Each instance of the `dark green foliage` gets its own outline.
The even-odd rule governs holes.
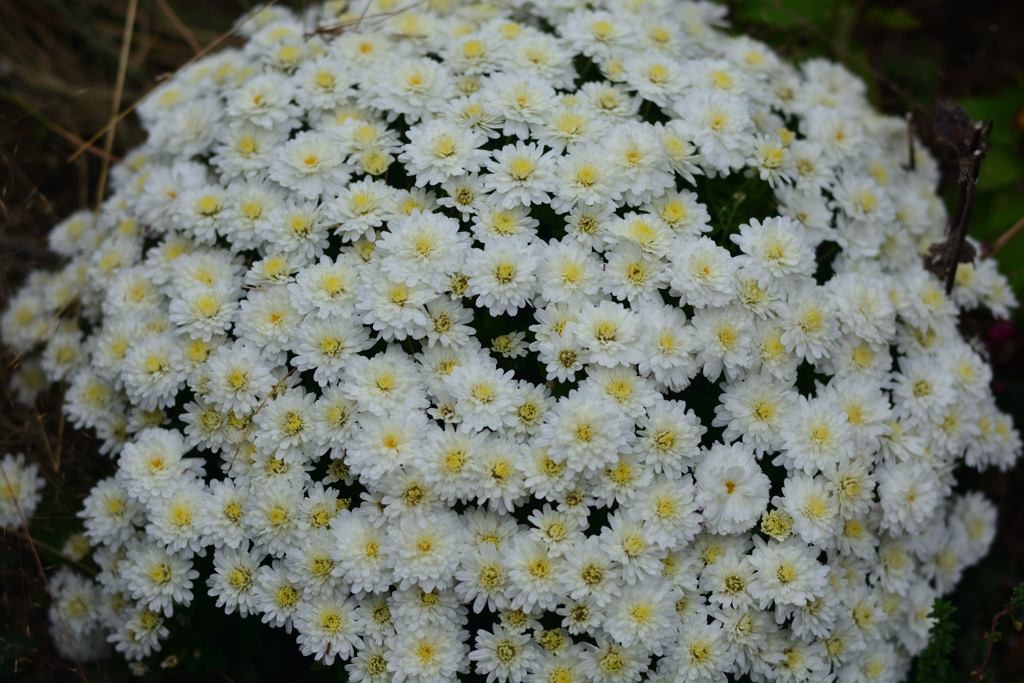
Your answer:
[[[932,610],[928,616],[935,620],[929,630],[929,643],[918,659],[916,679],[919,683],[953,680],[952,671],[949,667],[950,662],[949,658],[953,650],[954,640],[953,634],[958,628],[951,616],[957,611],[950,602],[936,599]]]

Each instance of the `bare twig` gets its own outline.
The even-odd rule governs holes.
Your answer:
[[[97,217],[104,197],[106,181],[109,170],[109,156],[113,149],[114,137],[121,102],[133,35],[138,0],[129,0],[122,37],[122,42],[114,90],[112,98],[110,118],[104,149],[106,154],[103,158],[97,188],[95,212]]]
[[[95,569],[81,562],[52,546],[36,539],[21,530],[6,528],[3,533],[11,534],[27,542],[32,543],[50,553],[59,557],[66,562],[73,564],[81,570],[93,576],[97,576],[99,572]]]
[[[194,53],[198,53],[202,50],[201,46],[188,28],[180,19],[167,2],[167,0],[156,0],[156,4],[165,15],[174,28],[182,37]]]
[[[91,144],[87,143],[80,137],[63,128],[44,115],[41,111],[5,87],[0,84],[0,96],[12,102],[28,115],[62,138],[76,146],[82,146],[85,150],[102,158],[106,158],[116,163],[121,160],[117,157],[110,154]]]
[[[55,457],[55,455],[50,443],[45,425],[43,423],[43,416],[36,405],[33,403],[33,408],[35,412],[43,441],[55,471],[59,472],[59,463]]]
[[[78,157],[90,145],[94,143],[131,112],[160,86],[156,86],[124,110],[111,122],[99,131],[82,146],[77,149],[68,159],[69,162]],[[176,75],[196,61],[214,49],[238,30],[245,22],[242,22],[217,38],[174,71],[171,76]],[[261,11],[277,3],[279,0],[269,0],[250,15],[250,19]]]
[[[956,206],[947,228],[947,237],[943,242],[932,244],[925,258],[926,268],[943,279],[947,295],[952,293],[959,262],[973,262],[976,255],[974,247],[966,241],[977,188],[979,173],[993,124],[990,119],[974,123],[963,108],[943,101],[938,108],[935,120],[936,138],[952,147],[957,153],[960,171],[958,181],[960,188]]]
[[[1024,232],[1024,217],[1023,217],[1002,234],[992,245],[987,255],[992,256],[1002,249],[1022,232]]]
[[[994,616],[991,625],[990,631],[986,634],[985,638],[988,642],[986,652],[980,666],[972,672],[974,682],[979,683],[984,679],[984,671],[990,659],[993,647],[998,638],[996,634],[998,622],[1002,617],[1009,613],[1010,608],[1009,605]]]
[[[913,113],[908,111],[906,114],[907,127],[908,161],[907,171],[916,171],[916,158],[914,141],[915,129]]]

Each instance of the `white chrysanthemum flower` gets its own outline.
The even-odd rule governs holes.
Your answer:
[[[727,251],[705,236],[694,239],[683,239],[676,241],[674,250],[669,258],[671,282],[673,289],[679,292],[683,300],[695,308],[709,306],[724,306],[732,300],[735,292],[735,274],[738,263],[732,259]]]
[[[474,551],[462,559],[459,569],[456,573],[456,582],[455,591],[461,601],[466,604],[471,604],[474,612],[479,614],[485,607],[492,612],[509,606],[510,602],[505,595],[509,588],[508,571],[497,549],[488,542],[477,546]]]
[[[408,216],[400,217],[390,222],[388,231],[383,234],[377,245],[377,252],[381,254],[381,269],[395,279],[413,285],[423,283],[435,289],[441,289],[450,276],[460,268],[471,244],[467,234],[458,231],[458,222],[438,214],[425,213],[415,210]]]
[[[316,199],[322,196],[333,196],[344,187],[349,177],[348,169],[344,162],[341,148],[334,138],[323,133],[307,131],[298,134],[282,146],[269,171],[270,178],[286,188],[294,190],[305,199]]]
[[[607,261],[604,272],[604,282],[602,288],[606,293],[620,300],[628,300],[631,306],[649,302],[656,303],[660,301],[659,290],[663,288],[669,279],[666,262],[647,253],[637,244],[627,243],[616,248],[610,249],[605,253]]]
[[[357,635],[355,619],[355,601],[348,597],[343,597],[336,593],[327,594],[303,599],[295,613],[294,624],[298,634],[297,640],[303,655],[313,655],[315,659],[329,665],[333,664],[335,658],[348,659],[354,652],[356,647],[362,647],[365,642]]]
[[[257,448],[269,453],[274,453],[276,457],[290,463],[302,463],[311,456],[315,438],[312,415],[312,406],[316,399],[316,394],[307,394],[300,388],[285,391],[272,400],[266,402],[253,417],[254,442]]]
[[[78,514],[84,521],[86,534],[94,544],[108,546],[116,548],[129,541],[135,534],[135,527],[143,523],[145,513],[114,476],[97,482],[84,502],[83,508]]]
[[[627,647],[639,642],[652,653],[661,653],[677,634],[680,624],[674,605],[678,597],[676,590],[663,580],[646,580],[626,587],[609,609],[602,628],[618,642]]]
[[[536,291],[536,271],[540,263],[537,251],[532,244],[515,241],[503,241],[484,245],[484,249],[472,249],[468,255],[462,272],[469,278],[466,296],[475,296],[478,306],[485,307],[492,316],[515,313],[519,309],[525,307]]]
[[[736,306],[704,308],[696,313],[692,322],[697,347],[703,349],[697,354],[696,363],[698,367],[702,366],[704,376],[712,381],[716,381],[724,370],[727,376],[731,378],[739,375],[754,364],[754,327],[749,313]]]
[[[687,625],[681,632],[679,640],[668,652],[663,665],[667,670],[676,672],[675,680],[690,683],[708,683],[721,679],[731,667],[735,656],[728,644],[721,624],[715,620],[709,624],[699,621]]]
[[[551,410],[552,418],[541,427],[535,444],[549,448],[549,456],[556,462],[565,462],[572,472],[598,471],[605,466],[614,462],[620,450],[624,448],[632,434],[631,421],[606,399],[584,396],[574,390],[569,396],[558,401]]]
[[[202,542],[203,527],[202,510],[204,499],[202,486],[191,480],[174,486],[167,495],[151,499],[148,511],[150,520],[146,527],[146,534],[158,543],[187,559],[191,558],[194,554],[205,554]]]
[[[244,508],[249,496],[249,489],[239,485],[229,479],[224,481],[211,481],[208,492],[202,503],[202,518],[203,546],[212,545],[216,548],[226,547],[237,548],[243,545],[248,530],[244,520]]]
[[[406,516],[389,527],[382,547],[387,557],[387,565],[392,568],[396,585],[402,590],[416,584],[427,591],[452,586],[460,557],[465,548],[464,529],[458,517],[451,512],[431,517]]]
[[[290,548],[285,557],[285,567],[288,573],[288,579],[296,585],[302,586],[304,596],[311,598],[315,596],[327,596],[338,591],[341,587],[341,583],[335,571],[336,563],[333,557],[333,540],[329,532],[325,529],[306,534],[301,546]]]
[[[152,654],[155,650],[159,650],[159,641],[168,637],[170,631],[164,624],[164,620],[160,613],[152,609],[135,607],[127,609],[120,617],[115,632],[108,636],[108,641],[114,644],[117,651],[123,653],[127,660],[141,660]]]
[[[226,112],[229,117],[248,121],[263,128],[287,131],[299,125],[298,115],[302,110],[291,102],[294,95],[294,88],[290,80],[280,72],[266,72],[251,79],[230,95],[227,100]]]
[[[793,522],[793,531],[808,543],[826,548],[831,546],[840,521],[837,502],[824,478],[820,475],[811,477],[803,473],[797,473],[786,479],[782,489],[782,497],[775,497],[772,502],[777,507],[789,515]]]
[[[242,301],[236,329],[245,340],[263,348],[270,354],[275,354],[287,347],[293,332],[300,322],[301,318],[291,303],[287,287],[279,284],[264,291],[251,290],[246,299]]]
[[[640,493],[635,503],[627,509],[626,514],[628,518],[641,521],[648,540],[664,548],[675,548],[687,543],[700,531],[700,516],[697,512],[696,492],[691,478],[687,475],[675,478],[660,475]]]
[[[909,356],[899,358],[899,372],[893,374],[893,396],[896,415],[904,420],[910,425],[923,425],[940,423],[944,417],[945,409],[956,399],[953,384],[954,378],[947,372],[943,372],[931,358],[925,355]]]
[[[251,531],[255,550],[262,551],[278,557],[282,556],[296,539],[298,529],[297,522],[299,511],[300,497],[288,482],[284,482],[279,485],[261,487],[249,497],[243,507],[243,518]]]
[[[686,409],[685,403],[676,401],[659,401],[647,410],[647,414],[638,419],[638,441],[634,447],[634,451],[643,463],[655,472],[662,473],[671,478],[677,478],[697,460],[701,437],[706,431],[693,411]]]
[[[752,218],[748,224],[741,225],[739,234],[730,236],[731,240],[739,246],[743,254],[736,259],[739,266],[756,278],[760,286],[780,290],[788,289],[800,280],[813,274],[815,263],[813,251],[802,234],[802,226],[790,218],[776,217],[760,222]]]
[[[327,225],[321,207],[312,201],[301,202],[287,201],[273,209],[257,224],[258,234],[277,251],[285,253],[295,253],[303,259],[308,260],[322,256],[328,245]]]
[[[387,112],[389,120],[393,120],[403,113],[411,123],[424,118],[430,118],[431,114],[440,112],[444,105],[445,97],[451,90],[451,75],[446,66],[427,58],[417,58],[410,57],[396,59],[386,67],[376,71],[377,88],[368,92],[364,91],[364,98],[375,107]]]
[[[331,525],[334,542],[331,548],[331,557],[334,561],[332,572],[356,593],[385,591],[392,581],[391,572],[386,568],[387,556],[383,548],[385,533],[362,516],[343,511],[335,519]]]
[[[296,355],[290,363],[300,371],[312,370],[314,379],[320,386],[325,386],[340,379],[345,367],[352,356],[370,347],[369,334],[365,327],[356,324],[349,319],[332,316],[325,318],[307,317],[296,331]]]
[[[187,607],[193,599],[192,587],[193,581],[199,577],[199,572],[192,568],[192,562],[162,548],[151,546],[139,546],[128,550],[127,566],[123,571],[124,579],[133,599],[150,610],[161,611],[168,617],[173,615],[174,604]]]
[[[468,646],[463,642],[470,635],[465,631],[454,631],[433,627],[421,631],[399,632],[387,641],[388,649],[384,656],[387,662],[387,670],[393,674],[393,682],[398,683],[427,683],[431,681],[453,680],[457,677],[458,672],[468,672]]]
[[[302,588],[294,585],[288,579],[288,574],[284,568],[284,563],[279,560],[274,560],[272,565],[264,565],[258,568],[253,591],[253,597],[256,608],[263,613],[263,623],[278,627],[284,627],[287,633],[292,633],[292,621],[302,599]]]
[[[758,455],[777,450],[782,446],[781,431],[783,422],[795,405],[797,396],[791,387],[763,373],[748,375],[745,379],[725,385],[720,404],[715,407],[716,415],[712,425],[725,427],[723,437],[728,441],[740,439],[752,447]]]
[[[666,553],[648,540],[642,524],[638,521],[630,521],[623,515],[617,513],[609,516],[609,526],[604,528],[601,534],[602,547],[608,555],[620,565],[623,578],[627,584],[631,585],[659,575],[661,570],[661,559]]]
[[[359,283],[359,279],[355,265],[341,258],[335,260],[323,255],[317,263],[306,267],[298,274],[294,283],[289,285],[293,305],[300,314],[315,313],[317,317],[323,318],[333,315],[347,318],[352,316],[355,293]]]
[[[487,162],[488,175],[485,181],[485,186],[493,190],[495,199],[500,201],[504,207],[510,209],[520,205],[544,204],[550,201],[550,193],[555,187],[555,153],[545,152],[543,147],[533,143],[527,144],[520,141],[513,145],[509,145],[493,153],[493,159]]]
[[[327,219],[338,224],[336,230],[345,242],[355,242],[369,234],[393,216],[394,209],[395,193],[391,187],[382,182],[370,179],[366,179],[350,183],[325,205],[324,214]]]
[[[513,608],[527,610],[538,609],[553,609],[558,603],[558,594],[562,559],[549,556],[545,545],[524,534],[515,538],[510,544],[505,561],[509,575],[509,584],[506,594]]]
[[[487,683],[498,681],[509,681],[513,683],[521,683],[537,658],[537,650],[530,636],[523,634],[512,634],[498,624],[492,631],[481,630],[477,632],[474,649],[470,652],[469,657],[475,664],[475,669],[478,673],[487,675]]]
[[[491,192],[486,188],[484,179],[476,173],[453,177],[442,183],[441,189],[448,195],[437,200],[439,205],[457,210],[461,215],[462,220],[467,220],[481,212],[487,206]]]
[[[928,463],[919,461],[909,461],[881,469],[878,475],[878,494],[883,513],[881,523],[882,529],[901,530],[908,534],[920,531],[936,511],[940,499],[942,487],[939,476]]]
[[[183,437],[178,431],[154,428],[141,431],[135,441],[124,446],[120,457],[116,478],[133,498],[145,504],[153,498],[165,498],[170,496],[180,484],[203,475],[204,470],[200,460],[193,458],[184,458],[186,448]]]
[[[478,148],[484,143],[484,136],[471,128],[441,119],[436,119],[413,127],[407,133],[409,140],[404,152],[398,157],[417,178],[417,185],[422,186],[428,183],[441,184],[450,178],[478,172],[488,156],[487,152]]]
[[[802,396],[782,423],[780,437],[783,441],[783,450],[775,460],[795,469],[800,469],[810,475],[837,463],[844,457],[849,458],[854,455],[852,447],[849,423],[831,402],[820,399],[809,400]]]
[[[389,346],[387,350],[368,359],[363,357],[353,357],[353,362],[346,368],[343,387],[346,396],[357,403],[360,409],[381,417],[424,408],[427,404],[420,382],[418,366],[397,346]]]
[[[822,595],[827,582],[827,568],[816,561],[818,551],[798,540],[792,538],[780,543],[774,541],[767,543],[755,535],[755,546],[749,561],[757,572],[748,587],[750,594],[759,602],[762,609],[766,609],[773,601],[777,604],[792,605],[803,605],[817,596]]]
[[[694,471],[694,475],[697,489],[696,500],[703,508],[703,520],[706,529],[721,534],[738,533],[752,527],[768,504],[770,481],[757,465],[751,450],[743,444],[736,443],[729,446],[715,444],[706,454]]]
[[[177,392],[184,387],[185,373],[184,355],[181,342],[169,333],[152,333],[135,340],[126,352],[121,372],[121,377],[130,400],[144,410],[171,407],[174,403]]]
[[[398,466],[413,462],[417,452],[421,448],[428,426],[422,411],[409,416],[396,415],[381,418],[371,414],[361,414],[358,419],[358,428],[348,442],[345,461],[352,472],[368,483],[379,484]]]
[[[444,379],[443,386],[456,399],[455,410],[461,419],[459,425],[460,431],[479,431],[485,428],[495,430],[510,421],[511,412],[515,409],[518,397],[514,391],[513,373],[486,366],[464,366],[455,369]]]
[[[656,129],[649,124],[630,121],[617,126],[606,144],[611,163],[619,171],[624,187],[624,197],[627,202],[634,205],[649,201],[674,186],[674,178],[669,160]]]
[[[20,453],[16,455],[5,454],[0,464],[0,527],[17,529],[25,526],[31,519],[37,506],[42,499],[41,489],[45,486],[45,480],[40,476],[37,465],[25,463],[24,455]]]
[[[259,566],[262,556],[242,549],[226,549],[218,549],[214,554],[214,573],[208,578],[207,583],[210,588],[209,594],[217,599],[216,607],[223,607],[228,615],[237,610],[242,618],[257,611],[257,597],[254,591],[259,572]]]
[[[726,91],[703,87],[697,87],[689,90],[673,107],[679,115],[681,123],[676,125],[679,132],[697,145],[704,161],[715,171],[725,174],[744,166],[747,157],[753,149],[753,122],[750,115],[748,103],[741,97]]]
[[[531,127],[542,123],[544,115],[555,102],[557,95],[549,83],[542,79],[531,77],[524,73],[498,73],[491,76],[486,82],[483,89],[483,103],[485,108],[504,118],[502,133],[506,135],[513,135],[521,139],[528,137]]]
[[[539,295],[536,301],[536,305],[551,303],[565,303],[577,307],[593,300],[599,288],[601,265],[597,258],[578,244],[575,240],[565,238],[561,241],[552,240],[543,250],[541,265],[538,274]]]

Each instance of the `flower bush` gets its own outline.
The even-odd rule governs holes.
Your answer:
[[[571,683],[696,682],[749,676],[754,681],[898,681],[927,642],[931,607],[988,548],[994,535],[995,508],[978,493],[954,492],[956,466],[1009,468],[1021,452],[1020,437],[992,400],[987,360],[957,327],[959,312],[982,307],[1003,318],[1016,302],[991,259],[959,264],[952,294],[923,266],[922,253],[944,237],[947,215],[935,192],[937,164],[919,145],[910,165],[906,124],[871,110],[861,80],[823,59],[792,67],[757,41],[724,33],[723,7],[701,1],[479,4],[363,2],[317,6],[301,17],[274,6],[240,22],[246,46],[204,57],[169,80],[137,107],[150,138],[111,171],[112,193],[97,213],[75,214],[52,229],[50,246],[69,260],[59,273],[35,273],[2,316],[2,339],[13,349],[37,348],[13,380],[27,402],[48,382],[67,384],[65,412],[77,428],[91,429],[117,469],[93,488],[80,513],[99,573],[95,581],[63,568],[53,582],[55,639],[85,660],[114,648],[131,661],[149,662],[201,592],[226,611],[295,633],[301,651],[359,681],[433,683],[475,675],[488,681]]]

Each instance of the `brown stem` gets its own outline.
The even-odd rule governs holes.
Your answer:
[[[57,602],[55,598],[44,568],[38,553],[35,542],[28,531],[27,520],[15,496],[13,502],[29,545],[40,575],[52,603],[56,607]],[[84,683],[89,683],[85,671],[80,661],[59,607],[56,612],[76,665],[76,671]],[[4,466],[0,463],[0,473],[9,491],[11,488],[10,482]]]
[[[916,171],[916,158],[914,140],[915,129],[913,115],[911,112],[906,112],[908,146],[908,171]]]
[[[1024,217],[1022,217],[993,243],[987,256],[992,256],[1014,239],[1024,230]]]
[[[960,260],[960,255],[968,230],[976,192],[978,173],[983,155],[979,148],[974,151],[969,176],[963,184],[965,198],[960,218],[949,240],[949,250],[946,260],[945,283],[946,295],[951,294],[954,286],[956,273]]]
[[[988,646],[982,662],[979,668],[974,671],[974,683],[980,683],[984,675],[984,670],[990,658],[995,641],[995,635],[997,626],[999,619],[1008,613],[1009,609],[1008,606],[994,616],[988,636]]]

